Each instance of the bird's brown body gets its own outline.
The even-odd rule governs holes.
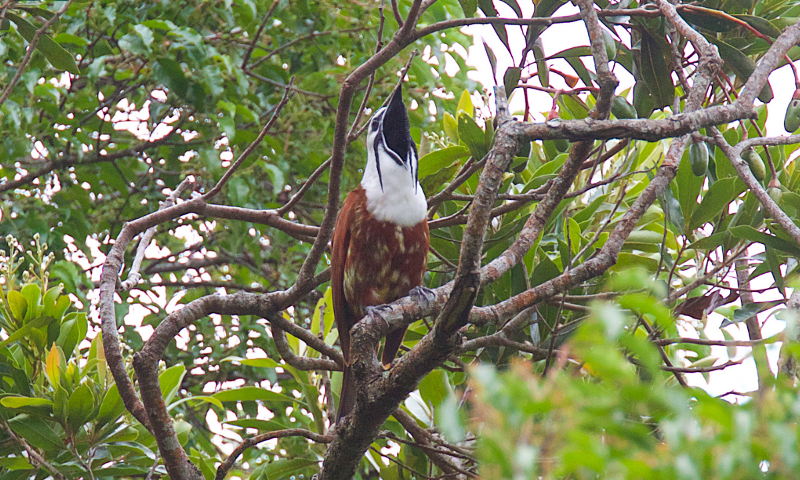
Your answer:
[[[426,268],[430,233],[425,219],[413,226],[403,227],[388,221],[377,220],[368,210],[366,191],[360,186],[348,194],[338,217],[333,238],[331,271],[333,307],[343,355],[346,364],[338,417],[340,418],[351,410],[355,402],[355,385],[350,368],[350,328],[367,314],[367,307],[389,303],[407,295],[411,289],[421,285]],[[382,357],[385,366],[390,365],[403,341],[405,329],[399,329],[387,334]]]

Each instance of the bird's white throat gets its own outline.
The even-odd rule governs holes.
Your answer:
[[[368,160],[361,183],[366,193],[367,203],[367,209],[377,220],[390,222],[403,227],[410,227],[416,225],[425,219],[427,212],[427,202],[424,192],[410,169],[411,165],[402,166],[387,156],[381,155],[380,174],[378,172],[378,164],[374,151],[374,138],[367,137]],[[379,154],[382,154],[383,144],[379,148]],[[414,164],[412,169],[416,170],[418,165]],[[417,162],[416,155],[412,162]]]

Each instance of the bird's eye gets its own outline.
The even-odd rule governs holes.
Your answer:
[[[379,126],[380,122],[380,118],[376,117],[372,119],[371,127],[370,127],[373,132],[377,130]]]

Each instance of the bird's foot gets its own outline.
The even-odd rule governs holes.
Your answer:
[[[434,300],[436,299],[436,294],[430,289],[426,287],[422,286],[417,286],[409,291],[409,295],[413,301],[425,308],[429,308]]]
[[[388,305],[379,305],[375,306],[366,306],[366,313],[373,317],[379,318],[388,325],[388,322],[385,317],[383,313],[389,313],[392,311],[392,307]]]

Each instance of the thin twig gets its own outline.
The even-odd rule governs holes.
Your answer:
[[[274,0],[264,17],[264,18],[256,33],[253,37],[252,41],[248,49],[243,58],[242,65],[242,69],[245,70],[247,69],[247,65],[259,39],[261,34],[274,11],[280,2],[280,0]]]
[[[157,227],[153,226],[146,230],[140,239],[137,250],[126,280],[117,286],[117,292],[125,292],[136,286],[141,279],[140,269],[144,257],[145,251],[149,245]],[[172,207],[185,189],[194,186],[195,180],[193,176],[187,176],[178,186],[166,199],[160,206],[159,210]]]
[[[275,108],[272,116],[266,124],[257,138],[242,152],[237,160],[228,168],[223,176],[211,190],[202,197],[208,201],[221,191],[222,188],[239,167],[249,156],[261,142],[276,121],[281,111],[291,97],[292,96],[291,89],[294,82],[293,76],[288,83],[284,91],[283,97]]]

